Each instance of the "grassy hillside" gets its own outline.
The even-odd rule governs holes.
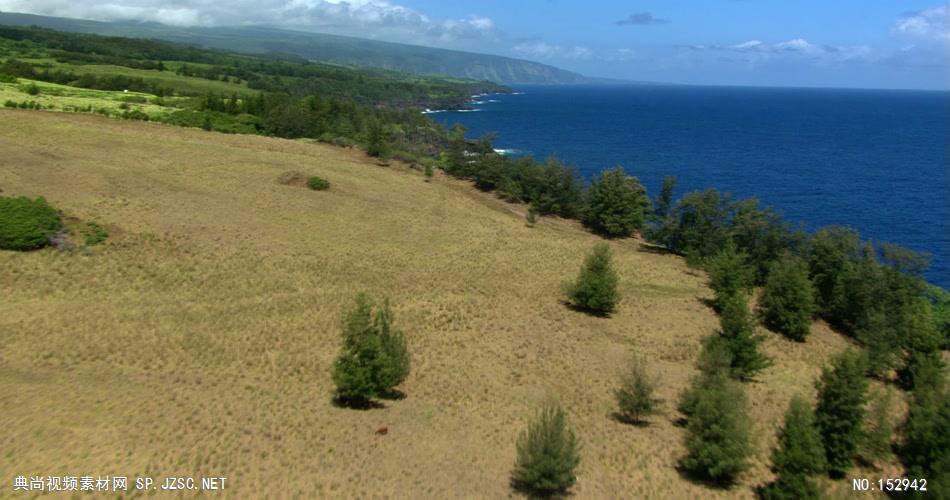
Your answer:
[[[689,269],[681,258],[648,251],[634,239],[612,240],[624,298],[613,318],[597,318],[573,311],[564,305],[559,284],[573,277],[585,254],[600,240],[571,221],[545,217],[532,229],[524,223],[523,209],[439,174],[428,184],[418,172],[400,166],[380,167],[356,151],[266,137],[229,135],[86,115],[0,110],[0,187],[5,195],[44,196],[72,220],[100,222],[111,236],[103,245],[70,252],[48,249],[31,253],[0,252],[0,349],[0,469],[14,474],[165,476],[226,476],[229,497],[507,497],[517,434],[542,403],[553,398],[564,405],[581,441],[582,459],[574,492],[578,498],[750,498],[753,486],[769,481],[768,456],[782,415],[793,394],[814,398],[814,381],[825,361],[850,343],[819,322],[805,344],[770,333],[764,349],[776,362],[748,387],[756,453],[753,468],[732,491],[717,490],[685,480],[674,467],[683,450],[684,429],[674,426],[676,398],[693,374],[701,339],[718,326],[717,317],[701,300],[711,296],[704,275]],[[413,355],[413,371],[403,388],[408,398],[366,412],[333,407],[329,369],[338,349],[341,308],[360,290],[391,298],[397,325],[406,331]],[[644,355],[657,379],[665,413],[643,429],[611,420],[614,388],[632,354]],[[319,193],[277,182],[288,170],[325,177],[333,188]],[[898,467],[879,471],[853,470],[853,477],[900,477]],[[832,485],[835,498],[850,494],[849,480]]]
[[[212,28],[190,27],[174,27],[153,23],[116,22],[110,23],[12,13],[0,13],[0,24],[41,26],[57,30],[165,40],[198,46],[258,54],[278,53],[291,54],[312,60],[422,74],[438,74],[477,80],[487,80],[502,84],[559,84],[582,83],[587,80],[583,76],[544,64],[498,56],[392,43],[342,36],[259,27],[222,27]]]

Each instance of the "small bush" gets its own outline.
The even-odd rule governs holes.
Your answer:
[[[312,190],[319,191],[326,190],[330,188],[330,183],[326,180],[317,176],[310,176],[307,181],[307,186]]]
[[[434,168],[432,164],[433,163],[426,162],[424,165],[424,175],[426,179],[426,182],[429,182],[434,175]]]
[[[0,249],[13,250],[31,250],[41,248],[50,244],[50,239],[62,226],[59,213],[54,209],[41,197],[34,200],[24,197],[12,198],[0,197]]]
[[[107,231],[99,225],[93,222],[91,222],[86,225],[85,232],[85,246],[93,246],[103,242],[107,239],[108,235]]]
[[[653,382],[649,379],[641,361],[635,360],[630,369],[623,379],[620,388],[614,393],[619,409],[618,416],[620,420],[638,425],[642,425],[644,417],[658,413],[661,400],[654,397],[655,390]]]
[[[536,420],[529,425],[519,436],[517,443],[517,459],[512,475],[512,483],[515,488],[532,495],[549,496],[566,492],[576,481],[574,470],[580,461],[575,434],[570,428],[563,410],[559,406],[550,405],[543,408]]]
[[[18,107],[18,103],[14,101],[10,100],[6,100],[3,105],[8,108],[16,108]]]
[[[595,315],[606,316],[613,312],[619,299],[619,295],[617,291],[618,277],[612,263],[612,256],[608,245],[604,243],[596,245],[592,252],[587,258],[575,283],[565,284],[565,291],[575,307]]]
[[[526,222],[529,227],[534,227],[538,220],[537,211],[533,206],[529,206],[526,215]]]
[[[37,96],[40,92],[39,87],[34,83],[29,83],[21,88],[22,91],[32,96]]]

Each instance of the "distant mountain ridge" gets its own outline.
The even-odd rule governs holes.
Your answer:
[[[0,12],[0,24],[15,25],[33,25],[57,30],[139,38],[151,38],[211,48],[224,49],[249,53],[278,53],[294,55],[309,59],[356,66],[374,67],[420,74],[440,74],[460,78],[490,81],[506,85],[519,84],[573,84],[590,83],[595,81],[582,75],[540,63],[499,56],[371,40],[353,37],[296,31],[265,27],[176,27],[153,23],[123,22],[105,22]]]

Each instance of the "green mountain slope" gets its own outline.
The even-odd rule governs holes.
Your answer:
[[[540,63],[497,56],[370,40],[343,36],[303,32],[263,27],[222,27],[212,28],[190,27],[173,27],[155,23],[116,22],[111,23],[13,13],[0,13],[0,24],[15,25],[34,25],[58,30],[140,38],[153,38],[212,48],[224,49],[250,53],[281,53],[295,55],[309,59],[352,65],[374,67],[420,74],[439,74],[478,80],[487,80],[503,84],[568,84],[589,82],[587,78],[581,75]]]

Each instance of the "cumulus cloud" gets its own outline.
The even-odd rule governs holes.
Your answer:
[[[948,7],[940,6],[923,10],[906,13],[895,21],[892,31],[898,34],[914,38],[946,41],[950,39],[950,22],[948,22]]]
[[[0,10],[108,21],[151,21],[180,26],[217,26],[262,24],[366,36],[371,33],[378,36],[418,42],[437,40],[446,42],[461,39],[494,38],[496,34],[494,21],[485,17],[473,16],[457,19],[434,19],[410,8],[383,0],[108,0],[0,0]]]
[[[513,52],[522,56],[540,59],[562,59],[585,60],[594,58],[594,51],[586,47],[578,46],[574,46],[570,47],[552,44],[542,41],[522,41],[511,48]]]
[[[615,22],[616,25],[621,26],[638,26],[660,24],[667,24],[672,21],[655,17],[651,12],[641,12],[639,13],[635,13],[630,15],[626,18]]]

